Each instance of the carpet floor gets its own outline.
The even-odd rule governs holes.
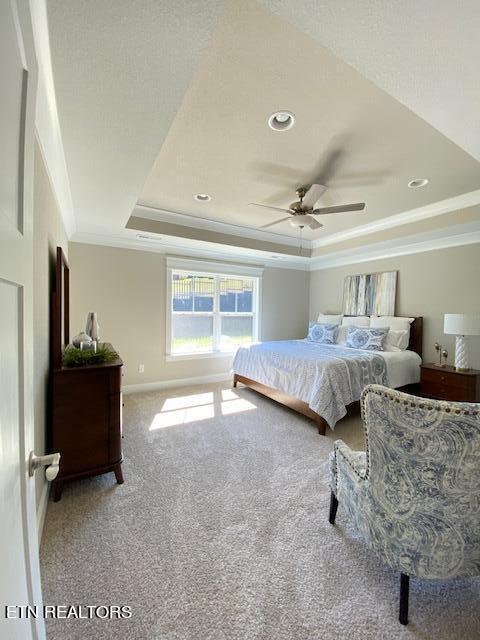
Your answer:
[[[219,384],[126,396],[124,414],[124,485],[116,485],[113,474],[66,484],[61,502],[50,502],[40,551],[45,604],[130,605],[133,617],[122,620],[47,620],[48,640],[318,640],[418,638],[425,639],[480,638],[480,581],[476,579],[442,582],[411,579],[410,624],[402,628],[397,619],[399,576],[374,557],[356,534],[339,505],[336,526],[328,525],[328,454],[336,437],[360,449],[363,443],[359,416],[346,418],[326,437],[319,436],[313,423],[246,388],[232,389]]]

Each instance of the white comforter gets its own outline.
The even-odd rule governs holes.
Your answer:
[[[237,350],[233,363],[233,372],[287,393],[307,403],[309,407],[324,418],[332,429],[345,414],[347,405],[359,399],[365,386],[370,383],[387,384],[387,369],[385,360],[375,352],[330,345],[319,344],[308,340],[285,340],[273,342],[265,342]]]
[[[348,348],[337,345],[324,345],[305,340],[267,342],[239,349],[234,359],[233,369],[235,373],[280,390],[307,403],[309,407],[324,418],[332,429],[346,413],[346,406],[352,402],[359,400],[364,387],[370,383],[383,384],[389,386],[401,386],[416,381],[416,374],[419,369],[420,357],[410,352],[375,352]],[[389,372],[395,380],[389,381]],[[403,366],[398,366],[398,362],[405,362]],[[406,353],[412,355],[402,356]]]

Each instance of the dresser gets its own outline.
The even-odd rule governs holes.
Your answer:
[[[445,400],[467,402],[480,402],[480,370],[458,371],[452,366],[439,367],[434,364],[422,364],[421,369],[420,395]]]
[[[65,481],[113,472],[119,484],[123,483],[121,438],[122,434],[122,401],[121,386],[123,361],[119,358],[110,363],[73,367],[58,366],[52,371],[52,412],[48,437],[48,448],[50,452],[59,452],[61,456],[59,473],[53,484],[53,500],[58,501],[61,497],[63,486]]]

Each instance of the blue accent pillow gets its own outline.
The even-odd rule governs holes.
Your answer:
[[[321,324],[311,323],[310,325],[307,339],[310,341],[323,344],[336,344],[336,339],[339,327],[339,325],[331,324]]]
[[[346,346],[351,348],[378,351],[384,351],[384,343],[389,330],[388,328],[369,328],[352,325],[348,327],[347,335]]]

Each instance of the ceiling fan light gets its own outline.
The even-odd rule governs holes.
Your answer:
[[[309,228],[311,220],[310,216],[306,215],[294,215],[289,221],[290,225],[294,227],[294,228],[298,228],[308,226]]]

